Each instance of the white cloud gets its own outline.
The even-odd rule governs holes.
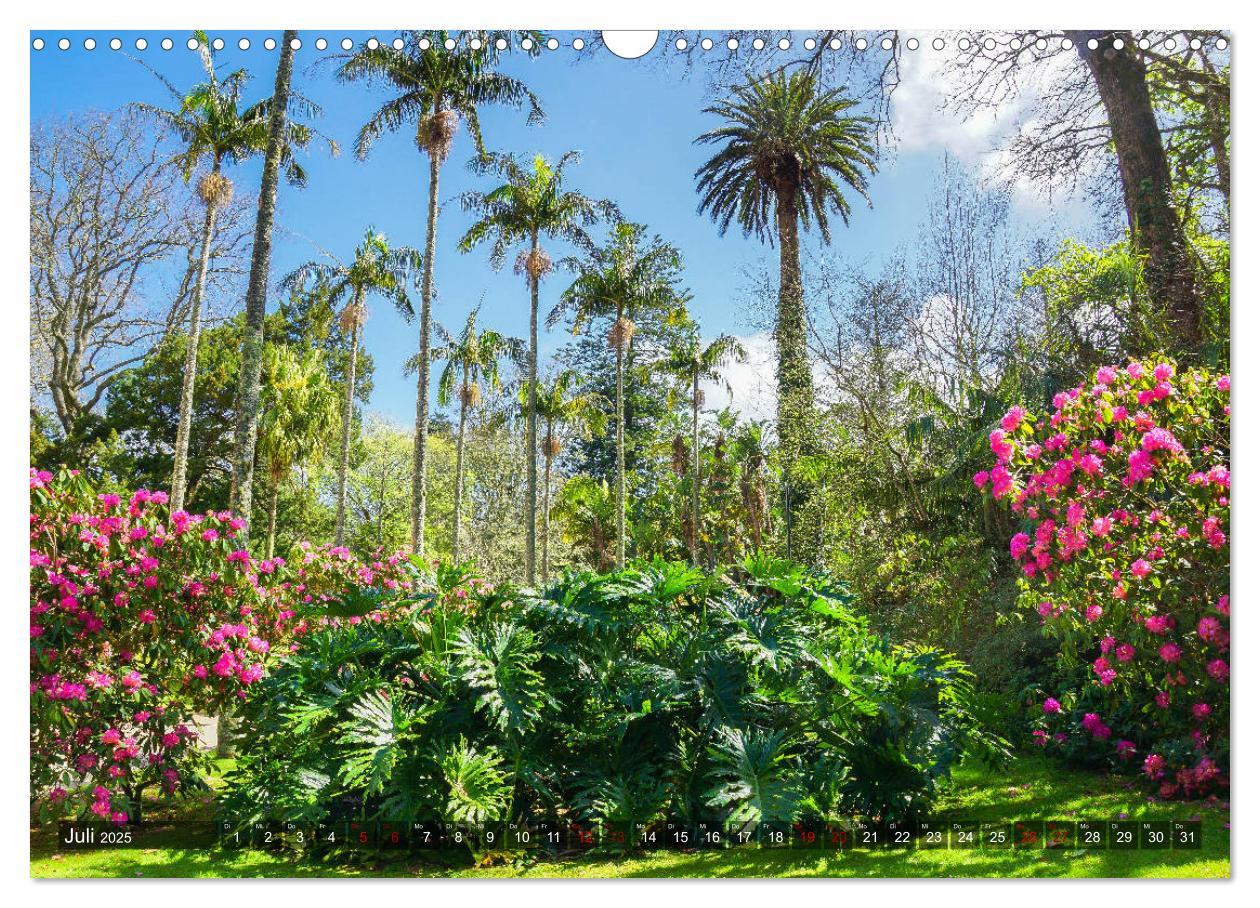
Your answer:
[[[746,420],[773,420],[775,415],[777,383],[775,373],[774,341],[769,332],[758,332],[750,335],[737,337],[747,353],[746,361],[729,364],[722,372],[730,385],[730,397],[726,388],[715,382],[702,382],[706,409],[720,409],[728,404]]]

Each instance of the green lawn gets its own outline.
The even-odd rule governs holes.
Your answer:
[[[852,851],[841,854],[812,851],[767,851],[745,848],[716,852],[657,852],[626,858],[588,858],[476,868],[397,859],[355,866],[341,866],[294,860],[264,852],[238,854],[175,848],[65,853],[55,852],[55,831],[31,831],[31,873],[32,877],[299,877],[315,876],[572,877],[591,878],[682,877],[1229,877],[1229,807],[1218,803],[1167,803],[1151,801],[1145,792],[1122,779],[1067,772],[1042,759],[1024,757],[997,773],[965,766],[938,807],[940,816],[987,821],[1030,819],[1202,819],[1203,849],[1198,851],[1068,851],[980,850]]]

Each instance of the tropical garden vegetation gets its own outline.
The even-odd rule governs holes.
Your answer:
[[[1105,239],[1016,236],[1010,191],[946,157],[924,208],[919,242],[873,267],[845,260],[838,237],[888,161],[890,70],[835,70],[842,34],[820,33],[800,61],[729,55],[694,142],[708,157],[694,173],[698,215],[773,246],[779,267],[751,275],[749,310],[771,337],[774,419],[750,419],[721,392],[751,357],[748,339],[705,330],[691,309],[686,250],[637,220],[635,201],[586,194],[579,155],[496,149],[480,118],[488,106],[540,123],[545,103],[509,66],[513,54],[537,55],[545,34],[414,32],[348,49],[335,76],[386,92],[353,141],[358,159],[403,130],[428,163],[422,248],[397,244],[366,222],[358,248],[323,254],[273,281],[270,259],[281,179],[304,186],[303,155],[327,140],[310,124],[321,112],[293,86],[295,33],[285,32],[272,94],[247,104],[249,73],[220,74],[213,42],[196,32],[205,80],[171,90],[173,108],[131,103],[112,115],[37,129],[32,137],[31,798],[35,815],[137,823],[160,803],[213,793],[215,810],[241,824],[275,817],[495,824],[538,815],[601,823],[905,820],[931,815],[961,773],[1006,773],[1014,754],[1100,776],[1119,773],[1154,798],[1221,803],[1229,794],[1230,663],[1229,68],[1213,33],[1022,33],[957,61],[958,109],[973,115],[1021,78],[1073,129],[1035,120],[1007,150],[1016,168],[1050,185],[1093,178],[1091,200],[1118,225]],[[363,333],[370,298],[386,300],[419,332],[412,356],[388,366],[416,375],[416,425],[401,427],[366,411],[378,365]],[[453,332],[439,308],[472,295],[436,285],[435,260],[487,250],[492,270],[512,259],[524,284],[519,301],[482,298]],[[184,273],[156,315],[124,276],[176,260]],[[253,219],[224,169],[257,154],[264,162]],[[473,221],[461,236],[439,241],[440,184]],[[197,739],[209,715],[236,760],[224,777]],[[208,320],[206,303],[244,278],[243,302]],[[529,312],[525,339],[495,326],[505,305]],[[475,149],[464,173],[447,166],[462,123]],[[539,330],[564,325],[572,336],[544,363]],[[1029,48],[1080,57],[1049,69]]]

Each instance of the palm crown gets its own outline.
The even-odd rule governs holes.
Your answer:
[[[416,141],[421,150],[442,161],[448,154],[459,118],[464,120],[479,153],[484,153],[478,107],[485,104],[529,105],[529,122],[539,122],[544,116],[536,96],[522,82],[493,69],[499,58],[498,39],[511,38],[515,33],[499,32],[477,33],[478,49],[473,49],[470,41],[451,50],[445,47],[451,37],[446,31],[408,31],[401,33],[402,48],[386,43],[363,47],[349,56],[337,74],[342,81],[364,80],[385,85],[395,93],[381,105],[359,131],[355,144],[356,155],[364,159],[377,139],[408,124],[416,123]],[[532,37],[534,49],[541,45],[543,37],[536,33],[520,33]]]
[[[541,380],[538,384],[536,403],[536,413],[549,425],[577,424],[586,432],[603,432],[606,416],[602,407],[606,402],[602,396],[594,392],[582,391],[583,378],[576,370],[562,369],[551,378]],[[520,394],[521,405],[525,406],[527,399],[526,389],[522,388]]]
[[[439,326],[439,334],[443,335],[444,345],[433,350],[432,358],[446,360],[446,364],[438,380],[438,401],[441,406],[449,406],[461,372],[465,376],[460,395],[473,395],[472,389],[483,378],[492,388],[500,385],[498,362],[504,355],[519,359],[523,345],[519,339],[507,337],[493,330],[478,331],[477,324],[480,305],[470,312],[464,327],[458,336],[452,336]]]
[[[419,252],[409,247],[391,247],[384,235],[369,226],[350,263],[310,261],[300,266],[283,279],[281,286],[288,290],[297,290],[313,279],[325,285],[329,305],[334,305],[349,293],[352,297],[343,313],[343,321],[354,320],[358,325],[367,314],[361,310],[364,294],[376,292],[388,297],[408,320],[415,314],[407,289],[410,277],[420,267],[421,259]]]
[[[519,158],[509,154],[491,153],[474,160],[471,165],[475,172],[500,176],[506,182],[488,192],[467,192],[460,196],[462,207],[478,219],[459,242],[460,251],[468,252],[488,239],[492,240],[491,262],[494,267],[501,267],[510,248],[539,236],[557,236],[585,249],[593,247],[587,229],[601,218],[616,219],[618,212],[612,203],[590,199],[578,192],[562,188],[567,166],[581,161],[577,151],[568,151],[553,163],[539,153],[528,168]],[[517,269],[537,278],[551,268],[549,262],[521,259]]]
[[[267,145],[272,98],[268,98],[247,107],[241,108],[243,91],[250,77],[245,69],[237,69],[221,79],[217,73],[214,51],[205,32],[197,30],[194,34],[206,79],[185,92],[178,89],[164,77],[150,69],[179,104],[174,110],[139,102],[130,106],[169,128],[185,143],[185,148],[176,158],[185,179],[189,180],[199,164],[208,158],[214,165],[224,162],[236,163],[264,151]],[[293,151],[308,147],[316,137],[323,139],[335,156],[339,150],[336,142],[321,135],[309,125],[294,121],[294,115],[317,116],[322,112],[312,101],[290,92],[281,157],[281,163],[290,182],[299,186],[306,185],[306,174]]]
[[[730,387],[721,370],[732,362],[743,362],[747,356],[743,346],[734,336],[722,334],[707,345],[702,344],[697,328],[693,326],[678,338],[668,347],[666,356],[659,365],[660,369],[685,381],[689,384],[704,380],[717,382],[725,386],[729,392]]]
[[[681,274],[681,257],[678,249],[657,237],[647,240],[645,226],[623,222],[616,225],[608,244],[590,251],[586,260],[569,259],[567,264],[580,273],[548,317],[548,325],[558,324],[568,313],[573,315],[575,333],[593,318],[606,317],[619,321],[653,310],[679,316],[685,312],[685,297],[676,286]]]
[[[722,144],[721,150],[696,170],[701,212],[710,214],[724,233],[732,221],[759,239],[773,241],[772,225],[778,204],[789,204],[808,230],[811,221],[816,222],[825,241],[830,241],[828,214],[833,209],[847,223],[851,207],[844,186],[867,198],[867,174],[876,170],[871,119],[846,113],[857,104],[838,87],[821,93],[814,77],[803,70],[753,79],[734,90],[732,96],[705,110],[729,122],[696,138],[698,144]]]

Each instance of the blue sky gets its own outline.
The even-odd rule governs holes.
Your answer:
[[[722,238],[709,218],[697,214],[693,172],[710,152],[691,141],[716,121],[703,113],[709,85],[703,74],[663,65],[655,55],[629,62],[604,52],[576,63],[563,32],[561,49],[531,59],[519,53],[505,57],[504,70],[528,82],[548,115],[542,126],[527,126],[523,112],[489,107],[482,114],[483,134],[490,149],[553,156],[580,149],[584,160],[568,172],[573,189],[617,202],[627,218],[643,223],[683,250],[692,311],[707,337],[723,332],[747,335],[751,329],[742,314],[747,265],[774,261],[774,251],[733,231]],[[347,258],[370,223],[395,242],[423,248],[428,168],[407,131],[380,140],[366,162],[355,159],[351,148],[359,127],[386,95],[362,85],[339,85],[329,59],[343,36],[362,42],[366,32],[307,33],[296,57],[294,86],[324,108],[318,127],[344,148],[338,159],[316,150],[304,158],[310,179],[306,190],[281,187],[273,261],[273,280],[325,249]],[[872,209],[857,201],[849,228],[834,229],[831,252],[852,261],[877,264],[897,246],[913,242],[934,177],[947,150],[978,166],[1018,118],[1018,109],[1001,112],[991,120],[962,124],[938,112],[939,94],[926,48],[903,68],[903,93],[894,97],[894,123],[906,137],[871,183]],[[161,33],[118,32],[124,51],[108,49],[110,34],[94,33],[96,50],[83,49],[85,33],[35,33],[47,46],[30,52],[32,121],[90,110],[114,110],[134,99],[167,105],[170,96],[154,77],[126,54],[138,56],[180,88],[201,79],[199,61],[177,33],[173,50],[160,50]],[[474,149],[462,127],[442,176],[436,276],[436,319],[455,329],[484,293],[483,322],[520,337],[528,330],[528,295],[522,279],[507,265],[498,274],[489,269],[486,250],[462,255],[454,246],[471,221],[456,202],[460,191],[494,185],[464,168]],[[414,419],[414,380],[402,375],[402,364],[418,347],[418,333],[384,301],[374,302],[364,337],[377,365],[371,408],[405,425]],[[262,49],[263,33],[215,32],[227,45],[218,55],[221,74],[243,66],[255,75],[245,100],[254,101],[270,91],[277,52]],[[1092,215],[1078,199],[1053,207],[1030,194],[1017,194],[1015,213],[1027,225],[1055,219],[1055,234],[1082,233],[1092,228]],[[231,175],[243,192],[257,187],[261,166],[257,161],[233,168]],[[558,272],[542,288],[544,316],[569,278]],[[541,334],[543,358],[569,338],[562,328]],[[316,51],[313,41],[322,34],[331,41],[328,51]],[[551,245],[553,259],[569,252],[561,243]],[[236,47],[243,33],[253,42],[246,52]],[[134,41],[143,34],[149,49],[136,52]],[[220,309],[234,312],[243,301],[227,301]],[[63,35],[72,41],[69,51],[55,47]]]

